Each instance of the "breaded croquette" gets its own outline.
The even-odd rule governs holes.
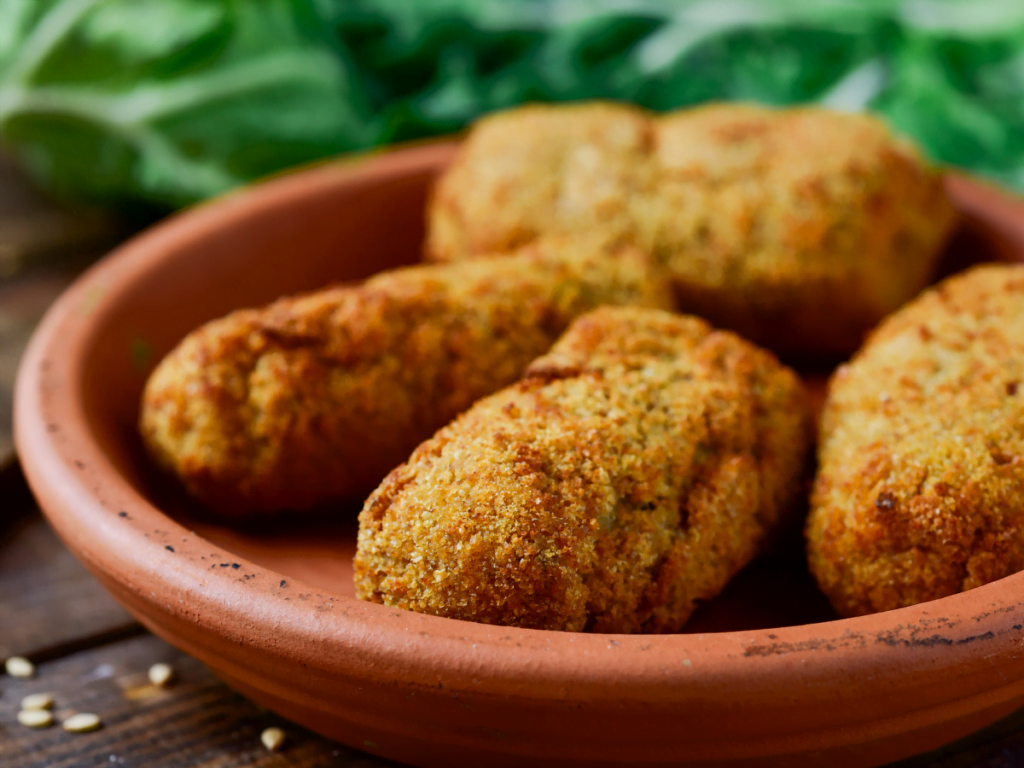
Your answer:
[[[946,280],[885,321],[851,363],[838,369],[831,382],[822,422],[818,472],[807,530],[810,568],[838,612],[850,616],[892,609],[947,596],[988,583],[1024,568],[1024,349],[1024,266],[982,266]]]
[[[428,205],[427,257],[441,261],[454,261],[486,253],[507,253],[548,233],[605,232],[614,237],[646,234],[636,221],[651,197],[653,126],[648,114],[638,108],[601,102],[575,105],[528,106],[496,113],[474,124],[453,163],[437,182]]]
[[[480,254],[508,251],[545,234],[601,231],[612,237],[626,237],[654,254],[672,273],[681,308],[783,352],[847,353],[859,346],[867,330],[926,286],[956,217],[937,176],[908,143],[893,136],[879,119],[812,108],[777,110],[749,105],[714,105],[654,116],[632,107],[604,103],[529,106],[485,117],[472,129],[453,165],[436,185],[428,213],[428,257],[446,262]]]
[[[337,287],[276,302],[264,308],[238,311],[207,324],[185,338],[156,368],[144,389],[140,429],[152,456],[182,479],[188,490],[221,515],[304,509],[369,492],[422,441],[479,398],[515,381],[530,361],[547,350],[573,318],[602,304],[630,303],[671,308],[671,291],[660,270],[637,248],[585,240],[553,238],[532,244],[513,258],[482,259],[474,263],[409,267],[381,274],[360,285]]]
[[[519,382],[479,402],[423,444],[368,499],[361,514],[356,564],[356,593],[362,599],[451,618],[539,629],[623,633],[676,631],[684,624],[698,601],[711,598],[755,555],[767,532],[776,527],[800,489],[809,433],[808,403],[796,376],[768,353],[726,331],[714,330],[701,319],[637,307],[603,307],[576,320],[548,354],[532,362]]]

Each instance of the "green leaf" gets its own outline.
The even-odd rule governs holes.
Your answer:
[[[0,76],[0,132],[36,178],[59,194],[108,205],[140,200],[162,206],[178,206],[219,193],[238,184],[285,167],[368,145],[372,139],[366,99],[342,51],[310,5],[295,0],[61,0],[36,3],[31,23],[21,25],[21,39],[11,44],[16,54],[5,61]]]
[[[100,5],[85,20],[81,28],[81,37],[97,46],[114,48],[124,56],[123,63],[128,64],[138,61],[148,61],[168,55],[209,33],[223,24],[227,15],[225,7],[196,0],[121,0]]]
[[[982,169],[993,168],[1013,156],[1018,142],[1013,128],[982,101],[956,88],[934,47],[926,42],[919,41],[904,48],[896,59],[892,85],[888,93],[878,100],[876,108],[886,116],[894,128],[916,139],[936,161]]]
[[[638,0],[332,0],[0,0],[0,136],[44,186],[69,197],[110,205],[180,206],[297,163],[379,144],[458,131],[484,113],[526,102],[610,97],[664,110],[723,98],[781,104],[816,102],[839,109],[875,109],[938,160],[963,166],[1024,189],[1024,5],[1018,0]]]

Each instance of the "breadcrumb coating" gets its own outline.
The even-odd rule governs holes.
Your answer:
[[[671,308],[671,291],[661,271],[637,248],[584,239],[555,237],[534,243],[512,258],[482,259],[473,263],[411,267],[384,273],[356,286],[341,286],[278,301],[264,308],[238,311],[191,332],[159,365],[146,383],[139,426],[149,451],[211,509],[223,515],[305,509],[368,492],[421,442],[476,400],[516,380],[531,360],[546,351],[574,317],[603,304],[631,303]]]
[[[454,163],[435,187],[428,213],[428,257],[445,262],[510,250],[543,234],[601,230],[614,237],[626,237],[655,254],[672,272],[681,308],[780,351],[842,353],[853,351],[871,327],[927,285],[942,246],[955,224],[955,214],[943,191],[940,177],[929,169],[912,146],[893,136],[877,118],[804,107],[782,110],[739,104],[718,104],[656,116],[628,106],[605,103],[533,105],[495,114],[476,123]]]
[[[831,382],[822,422],[819,462],[807,532],[810,566],[821,587],[841,615],[852,616],[898,608],[961,592],[1024,569],[1024,330],[1024,266],[979,266],[938,285],[884,322],[851,363],[838,369]]]
[[[357,594],[361,599],[452,618],[540,629],[623,633],[676,631],[684,624],[698,601],[712,598],[756,553],[766,533],[777,525],[800,490],[810,424],[805,395],[795,375],[770,355],[729,332],[714,330],[701,319],[634,307],[603,307],[576,320],[548,354],[532,362],[520,382],[479,402],[421,446],[368,499],[362,512],[355,565]]]

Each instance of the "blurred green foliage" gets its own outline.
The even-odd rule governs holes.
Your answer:
[[[1017,0],[519,0],[0,0],[0,137],[42,185],[67,198],[108,206],[177,207],[288,166],[343,152],[459,130],[479,114],[525,102],[612,97],[662,111],[714,99],[743,99],[775,104],[817,102],[841,109],[878,111],[898,130],[917,139],[935,160],[963,166],[1024,191],[1024,2]]]

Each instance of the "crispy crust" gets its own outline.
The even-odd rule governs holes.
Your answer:
[[[775,527],[799,491],[810,429],[806,398],[795,375],[768,353],[701,320],[648,309],[605,306],[575,321],[549,354],[533,362],[519,383],[481,401],[421,446],[369,498],[361,514],[356,569],[357,594],[362,599],[458,619],[542,629],[614,632],[670,632],[682,626],[699,600],[710,598],[755,554],[766,532]]]
[[[852,362],[833,376],[823,416],[818,472],[807,530],[810,565],[822,588],[842,615],[857,615],[892,609],[942,597],[985,584],[1024,568],[1024,378],[1024,266],[983,266],[945,281],[884,322]]]
[[[529,106],[493,115],[476,123],[453,165],[438,183],[429,206],[428,257],[445,262],[508,250],[550,232],[603,231],[614,237],[627,237],[657,255],[672,271],[681,307],[781,351],[849,352],[858,346],[867,330],[926,286],[940,250],[956,220],[939,180],[906,142],[896,139],[878,119],[811,108],[775,110],[747,105],[712,105],[654,117],[632,107],[594,103],[577,105]]]
[[[190,334],[164,359],[150,377],[143,395],[140,428],[151,454],[212,509],[226,515],[308,508],[369,491],[421,441],[477,399],[517,379],[531,359],[546,351],[574,317],[604,303],[632,303],[660,307],[671,307],[671,293],[660,271],[636,248],[599,242],[553,238],[528,247],[512,259],[485,259],[469,264],[418,266],[385,273],[354,287],[339,287],[281,300],[262,309],[237,311]]]

